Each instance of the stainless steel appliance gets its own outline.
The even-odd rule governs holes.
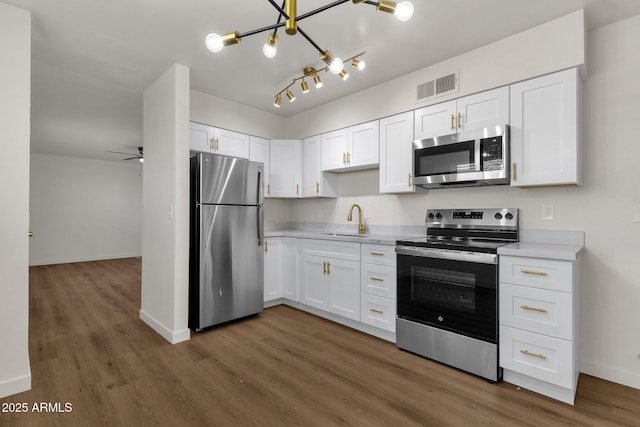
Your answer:
[[[509,161],[509,129],[508,125],[479,129],[438,137],[413,141],[413,183],[420,188],[432,189],[436,188],[470,186],[509,184],[510,180]]]
[[[500,209],[444,209],[428,210],[426,220],[426,238],[398,241],[396,245],[397,261],[397,299],[396,344],[401,348],[472,373],[492,381],[500,381],[502,374],[498,359],[498,247],[518,240],[518,209],[504,208]]]
[[[191,158],[191,181],[190,244],[189,327],[197,331],[221,323],[258,313],[263,310],[263,223],[262,164],[238,158],[205,153],[200,153]]]

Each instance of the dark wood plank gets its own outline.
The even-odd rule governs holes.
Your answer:
[[[0,426],[137,425],[257,425],[447,426],[512,426],[569,425],[592,426],[638,425],[640,418],[640,391],[582,374],[574,407],[505,383],[491,384],[482,379],[398,349],[392,344],[286,306],[273,307],[254,317],[196,334],[187,342],[172,346],[139,320],[141,263],[139,258],[127,259],[35,267],[30,269],[30,352],[33,383],[32,390],[0,400],[0,402],[51,403],[72,403],[72,413],[0,413]]]

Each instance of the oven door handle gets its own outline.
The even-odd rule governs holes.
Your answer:
[[[498,256],[495,254],[448,250],[407,246],[396,246],[395,250],[397,255],[403,255],[440,259],[487,264],[497,264],[498,260]]]

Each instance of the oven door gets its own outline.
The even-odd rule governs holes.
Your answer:
[[[497,343],[497,255],[490,254],[408,247],[398,246],[396,250],[397,256],[397,317],[467,336],[491,343]]]

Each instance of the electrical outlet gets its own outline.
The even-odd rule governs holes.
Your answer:
[[[547,220],[549,221],[554,220],[554,205],[552,204],[546,204],[542,205],[542,220]]]
[[[633,221],[636,223],[640,223],[640,204],[638,204],[634,206],[634,212]]]

